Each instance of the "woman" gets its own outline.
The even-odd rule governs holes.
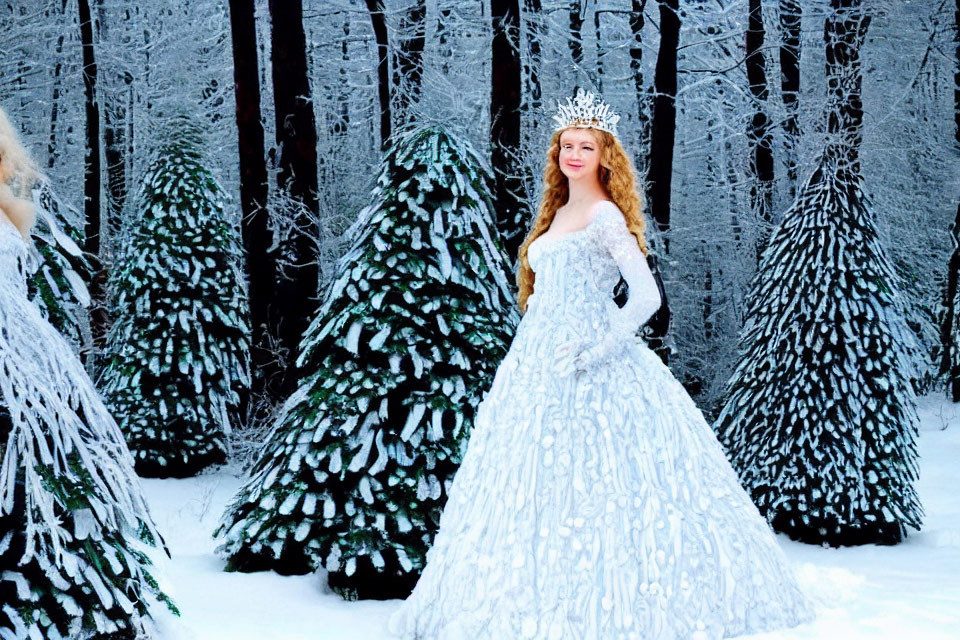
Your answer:
[[[0,109],[0,638],[133,638],[147,631],[148,596],[163,600],[175,611],[149,572],[150,562],[140,547],[159,541],[133,468],[133,461],[115,422],[105,408],[85,370],[69,346],[28,299],[25,272],[34,215],[31,203],[23,198],[37,173],[4,112]]]
[[[524,314],[512,344],[478,410],[474,431],[451,488],[436,537],[415,590],[390,618],[390,630],[409,640],[598,639],[721,638],[797,625],[812,618],[812,607],[798,587],[774,535],[740,485],[712,431],[688,394],[658,357],[634,333],[660,306],[658,290],[645,258],[646,246],[633,168],[616,135],[617,115],[583,91],[560,109],[547,158],[544,195],[537,219],[519,251],[519,305]],[[629,300],[622,309],[610,299],[620,273],[629,286]]]

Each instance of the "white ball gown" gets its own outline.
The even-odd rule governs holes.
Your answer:
[[[477,412],[475,425],[460,467],[451,484],[437,534],[416,587],[389,619],[389,630],[403,640],[588,640],[722,638],[792,626],[811,620],[814,611],[768,525],[741,486],[709,424],[669,368],[633,333],[659,308],[659,294],[643,254],[616,204],[603,200],[586,228],[558,236],[541,236],[529,246],[528,257],[536,276],[535,287],[509,350]],[[571,371],[566,344],[588,345],[586,371]],[[620,272],[629,286],[629,301],[621,310],[610,298]]]

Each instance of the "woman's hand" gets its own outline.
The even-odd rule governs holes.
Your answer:
[[[612,358],[618,349],[625,343],[620,339],[612,335],[608,334],[598,342],[593,343],[588,347],[580,350],[574,359],[574,370],[579,374],[590,370],[599,366]]]
[[[565,376],[572,375],[576,370],[576,360],[583,349],[582,343],[575,341],[569,341],[560,344],[556,348],[553,355],[553,368],[556,373],[561,376]]]
[[[600,339],[591,341],[577,340],[565,342],[556,347],[554,354],[555,369],[559,375],[578,375],[596,368],[613,359],[627,346],[628,338],[609,333]]]

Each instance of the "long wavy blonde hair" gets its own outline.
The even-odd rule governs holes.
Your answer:
[[[649,254],[645,236],[646,224],[642,214],[641,201],[637,188],[636,173],[630,158],[614,135],[602,130],[590,128],[600,150],[599,180],[607,195],[623,212],[627,226],[636,239],[643,255]],[[554,131],[546,157],[547,161],[543,176],[544,184],[543,195],[537,216],[518,252],[519,263],[516,279],[518,287],[518,306],[521,313],[525,313],[528,299],[534,288],[535,275],[529,264],[527,254],[529,245],[549,228],[559,208],[567,202],[569,194],[568,178],[562,173],[559,165],[560,137],[565,129]]]
[[[31,186],[41,177],[29,153],[20,141],[16,131],[4,110],[0,107],[0,209],[18,229],[27,240],[35,220],[35,214],[32,202],[27,199]],[[12,188],[11,181],[16,189]]]

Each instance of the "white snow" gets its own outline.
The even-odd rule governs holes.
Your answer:
[[[779,535],[778,540],[793,562],[803,587],[817,603],[818,620],[794,629],[750,636],[751,640],[849,639],[932,640],[960,638],[960,409],[941,394],[920,398],[921,434],[920,438],[921,476],[918,487],[925,514],[923,529],[895,547],[870,546],[833,549],[800,544]],[[282,576],[269,572],[251,574],[223,572],[223,562],[214,553],[215,542],[210,537],[225,506],[242,482],[237,469],[228,469],[186,480],[143,480],[156,523],[170,547],[173,559],[158,558],[162,584],[183,612],[179,619],[165,612],[158,616],[159,640],[355,640],[390,640],[385,622],[400,600],[346,602],[327,588],[324,569],[308,576]]]

